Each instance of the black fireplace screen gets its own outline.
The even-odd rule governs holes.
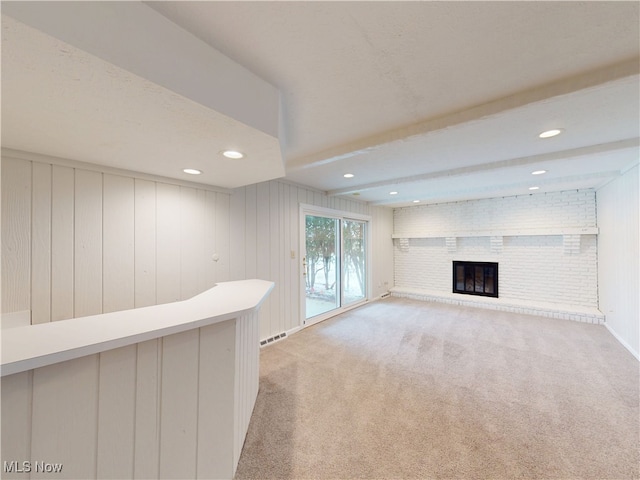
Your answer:
[[[453,261],[453,293],[498,297],[498,263],[486,262],[475,262]]]

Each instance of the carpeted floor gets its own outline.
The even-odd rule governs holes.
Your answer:
[[[582,479],[622,479],[639,477],[639,362],[601,326],[516,314],[394,298],[374,302],[304,330],[261,351],[260,391],[235,479]]]

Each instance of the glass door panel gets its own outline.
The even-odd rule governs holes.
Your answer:
[[[343,226],[343,304],[347,305],[362,300],[366,298],[366,255],[365,234],[366,222],[344,219]]]
[[[339,220],[334,218],[310,215],[305,215],[306,256],[305,261],[306,315],[307,319],[340,307],[340,295],[336,292],[340,291],[339,273],[340,269],[339,261]]]

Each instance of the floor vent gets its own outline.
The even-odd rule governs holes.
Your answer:
[[[260,346],[262,347],[275,342],[283,339],[287,336],[286,332],[282,332],[282,333],[276,335],[263,340],[260,342]]]
[[[386,298],[390,296],[391,294],[390,292],[386,292],[386,293],[380,295],[380,298]]]

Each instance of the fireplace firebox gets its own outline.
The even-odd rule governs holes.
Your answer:
[[[498,263],[488,262],[453,261],[453,293],[498,297]]]

